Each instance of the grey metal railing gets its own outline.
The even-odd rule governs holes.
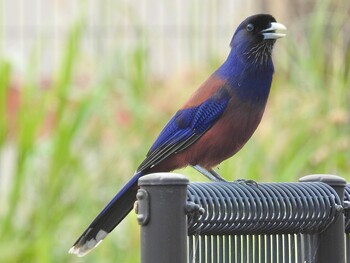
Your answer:
[[[347,184],[345,188],[344,195],[344,200],[345,214],[344,212],[345,218],[345,241],[346,239],[345,244],[346,257],[347,263],[350,263],[350,184]]]
[[[141,262],[146,263],[163,262],[172,263],[193,262],[204,263],[215,262],[294,263],[321,263],[332,262],[343,263],[350,248],[350,235],[346,234],[346,248],[344,240],[345,226],[348,234],[350,227],[350,219],[347,215],[344,222],[344,208],[350,200],[350,187],[345,187],[345,180],[337,176],[323,175],[316,175],[304,177],[297,183],[263,183],[255,184],[214,182],[216,183],[189,183],[185,177],[169,173],[148,175],[139,180],[140,190],[138,194],[138,218],[141,225]]]

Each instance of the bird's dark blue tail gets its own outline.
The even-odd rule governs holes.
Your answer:
[[[132,178],[117,194],[94,220],[78,239],[73,246],[68,252],[79,256],[83,256],[95,247],[118,225],[132,209],[136,198],[137,189],[137,185],[138,179],[144,174],[140,172],[135,174]]]

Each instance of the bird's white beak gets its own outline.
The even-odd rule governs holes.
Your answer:
[[[261,31],[262,35],[264,36],[264,40],[269,39],[278,39],[286,36],[286,34],[284,33],[280,33],[275,31],[278,30],[286,31],[287,29],[284,25],[276,22],[271,22],[270,27]]]

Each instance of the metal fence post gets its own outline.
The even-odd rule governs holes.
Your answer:
[[[320,233],[307,235],[309,246],[310,251],[306,251],[305,256],[306,256],[305,263],[331,263],[335,262],[340,263],[345,263],[344,220],[344,216],[341,211],[335,222],[330,225],[324,232]],[[300,178],[299,182],[323,182],[331,186],[337,193],[343,202],[344,196],[344,189],[346,182],[343,178],[333,175],[316,174],[314,175],[310,175]]]
[[[181,175],[169,173],[157,173],[140,177],[139,182],[140,189],[137,194],[137,216],[141,229],[141,263],[185,263],[187,258],[187,219],[185,209],[187,194],[187,189],[188,179]]]

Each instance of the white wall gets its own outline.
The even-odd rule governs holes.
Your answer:
[[[111,54],[116,50],[126,50],[140,42],[135,40],[140,38],[145,40],[145,46],[150,51],[149,56],[154,71],[159,73],[176,72],[189,63],[196,65],[203,63],[213,54],[225,57],[227,53],[230,39],[234,30],[241,20],[252,14],[254,9],[259,9],[256,4],[252,5],[253,0],[187,0],[165,1],[145,0],[133,1],[109,0],[105,1],[93,0],[88,1],[46,0],[7,0],[2,3],[2,21],[1,25],[2,33],[2,53],[5,57],[14,62],[17,72],[23,73],[27,70],[29,62],[28,58],[30,53],[36,48],[41,51],[38,57],[41,64],[40,70],[45,74],[50,74],[59,60],[63,47],[63,43],[69,30],[81,14],[85,14],[87,23],[84,38],[83,54],[92,61]]]

